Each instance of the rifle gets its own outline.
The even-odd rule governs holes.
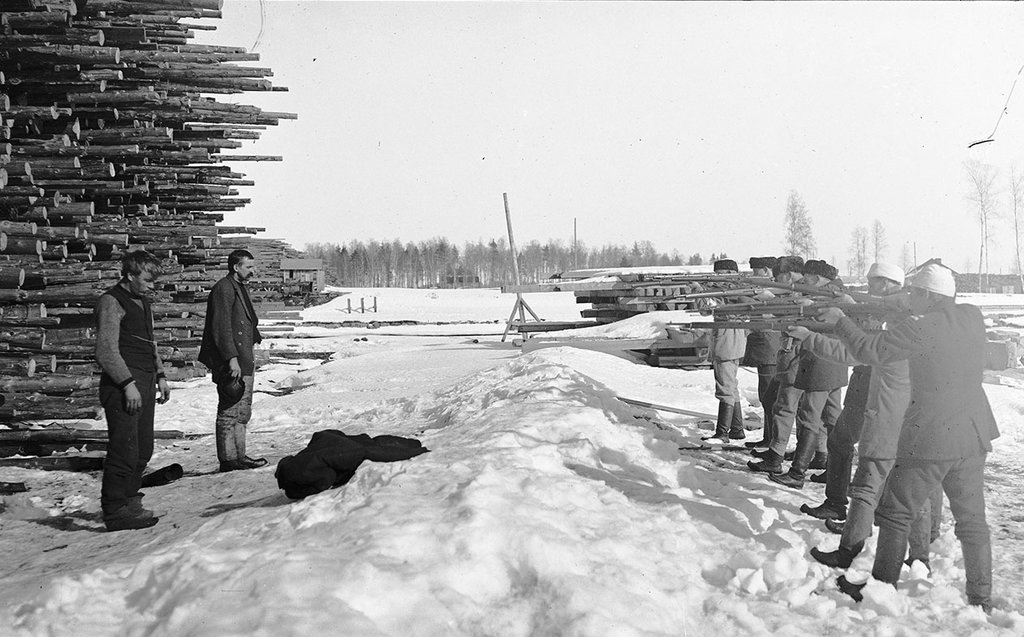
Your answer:
[[[749,304],[725,305],[712,308],[707,313],[711,313],[717,318],[721,316],[756,316],[768,314],[776,316],[816,316],[824,309],[832,307],[840,309],[846,316],[869,316],[881,319],[886,318],[903,318],[908,315],[907,311],[891,304],[881,303],[838,303],[816,302],[809,304],[784,303],[762,304]]]
[[[688,293],[672,297],[666,297],[666,301],[683,301],[691,299],[723,298],[735,296],[750,296],[760,291],[760,288],[736,288],[732,289],[725,289],[701,292]]]
[[[817,321],[800,320],[779,318],[780,319],[767,319],[743,321],[738,320],[730,321],[686,322],[670,322],[665,325],[688,329],[741,329],[757,331],[777,331],[784,332],[790,327],[798,326],[807,328],[813,331],[826,333],[834,331],[834,326]]]
[[[798,292],[810,296],[829,297],[833,298],[848,295],[855,300],[867,302],[877,301],[879,297],[875,297],[866,293],[851,291],[845,291],[828,287],[819,287],[796,283],[787,283],[777,282],[772,279],[755,277],[740,277],[741,282],[762,286],[767,289],[785,290]]]

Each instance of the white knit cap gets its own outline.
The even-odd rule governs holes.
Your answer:
[[[895,282],[903,286],[905,279],[905,275],[902,269],[892,264],[881,262],[876,262],[871,265],[867,274],[867,278],[878,277],[884,278]]]
[[[909,283],[910,286],[930,291],[943,296],[951,297],[955,297],[956,290],[956,286],[952,271],[947,268],[937,264],[932,263],[923,267],[919,272],[914,275]]]

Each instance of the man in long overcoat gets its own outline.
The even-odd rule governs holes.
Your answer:
[[[261,342],[257,317],[245,284],[255,273],[254,256],[246,250],[235,250],[228,257],[228,274],[214,285],[208,298],[204,332],[198,359],[211,370],[218,389],[218,407],[216,421],[216,442],[221,471],[257,468],[268,464],[264,458],[249,458],[245,452],[246,427],[251,417],[251,410],[254,374],[254,345]]]
[[[857,360],[882,363],[908,359],[911,393],[899,439],[896,464],[889,476],[876,515],[879,535],[872,575],[878,580],[896,585],[907,549],[910,524],[926,502],[940,486],[947,496],[963,552],[968,603],[991,610],[992,558],[990,534],[986,519],[984,495],[984,464],[999,431],[982,385],[987,336],[983,316],[976,306],[955,303],[956,286],[951,272],[940,264],[930,263],[920,270],[909,282],[908,305],[913,316],[890,329],[876,334],[867,334],[835,307],[824,310],[819,318],[836,326],[836,333]],[[860,597],[859,587],[840,577],[839,586],[856,599]]]

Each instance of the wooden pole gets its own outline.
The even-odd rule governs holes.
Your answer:
[[[513,269],[513,280],[518,287],[521,284],[517,252],[513,232],[507,193],[503,193],[503,198]],[[526,322],[524,310],[529,312],[535,320],[540,321],[541,320],[528,305],[523,298],[521,293],[516,292],[516,301],[508,320],[501,340],[504,342],[506,338],[510,327],[518,312],[519,322]]]

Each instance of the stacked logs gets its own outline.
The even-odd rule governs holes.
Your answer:
[[[98,411],[93,308],[99,296],[118,280],[121,255],[142,247],[162,258],[165,269],[154,305],[158,341],[169,378],[185,378],[201,372],[194,367],[202,330],[206,296],[212,284],[226,273],[226,255],[236,246],[221,242],[222,235],[251,235],[263,229],[223,225],[224,216],[250,202],[238,196],[238,187],[254,185],[224,162],[276,160],[280,157],[221,154],[260,137],[260,131],[296,115],[218,101],[207,95],[287,90],[270,84],[271,69],[236,65],[260,59],[240,47],[189,44],[197,31],[216,29],[190,20],[221,17],[222,0],[4,0],[0,7],[0,373],[0,422],[36,419],[93,417]]]

